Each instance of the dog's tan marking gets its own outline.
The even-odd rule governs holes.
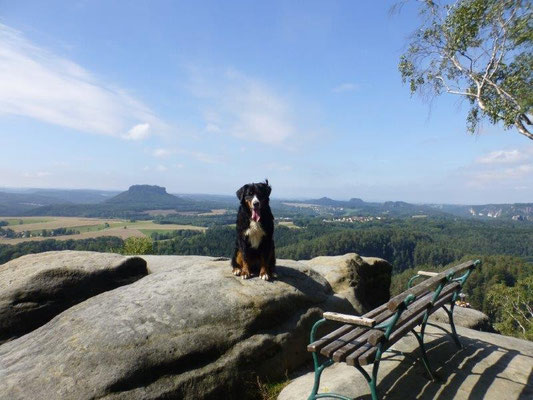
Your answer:
[[[237,254],[236,260],[237,264],[241,266],[241,269],[234,269],[234,275],[239,276],[243,279],[248,279],[250,276],[250,272],[248,263],[245,261],[244,257],[240,251]]]
[[[253,210],[252,199],[248,199],[250,200],[245,200],[247,205],[251,212]]]
[[[238,251],[235,260],[237,263],[238,267],[234,268],[233,269],[233,275],[238,276],[242,276],[242,279],[247,279],[250,274],[248,267],[248,264],[246,264],[246,269],[247,273],[248,274],[244,273],[244,264],[245,266],[244,258],[241,253],[242,252]]]
[[[252,248],[256,249],[258,248],[265,233],[260,223],[252,220],[250,220],[250,224],[249,228],[245,231],[244,235],[248,237],[249,240],[252,247]]]

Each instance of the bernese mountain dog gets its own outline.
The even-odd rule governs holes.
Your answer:
[[[233,274],[245,280],[259,271],[259,277],[264,280],[269,280],[273,278],[276,263],[273,237],[274,227],[274,219],[269,204],[269,198],[271,191],[271,187],[266,179],[265,183],[252,183],[242,186],[236,193],[240,205],[237,216],[236,229],[237,236],[234,254],[232,260]]]

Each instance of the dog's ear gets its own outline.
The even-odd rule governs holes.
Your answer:
[[[244,197],[244,194],[249,185],[247,184],[243,186],[236,192],[236,194],[237,198],[242,202]]]
[[[265,183],[267,188],[266,192],[267,190],[267,196],[270,196],[272,189],[270,185],[269,184],[268,179],[265,179]]]

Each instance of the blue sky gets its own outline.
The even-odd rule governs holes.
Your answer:
[[[462,203],[524,202],[533,200],[533,144],[515,132],[485,124],[477,136],[466,134],[465,117],[468,106],[455,97],[439,97],[430,104],[417,97],[411,97],[397,70],[398,59],[418,21],[416,11],[406,6],[399,15],[389,15],[390,2],[380,1],[32,1],[0,2],[0,186],[74,188],[125,189],[131,184],[146,183],[166,186],[169,192],[231,194],[244,183],[269,178],[274,188],[273,196],[300,198],[327,196],[340,199],[391,200]]]

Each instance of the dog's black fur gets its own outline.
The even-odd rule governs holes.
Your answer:
[[[233,274],[246,279],[258,273],[261,279],[269,280],[274,276],[276,260],[273,237],[274,229],[274,219],[269,204],[269,198],[271,191],[271,187],[266,179],[265,183],[256,183],[246,184],[238,190],[236,194],[241,203],[238,212],[236,226],[237,235],[234,254],[232,258]],[[263,236],[257,232],[259,227],[264,232]],[[251,229],[255,232],[255,236],[249,233]],[[259,221],[254,221],[253,217],[257,218],[259,214]],[[251,204],[254,199],[256,204]]]

